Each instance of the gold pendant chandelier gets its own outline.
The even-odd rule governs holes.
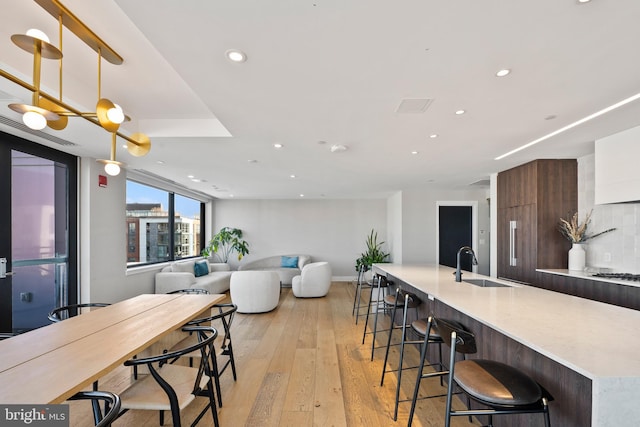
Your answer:
[[[69,117],[81,117],[101,127],[111,134],[111,143],[110,160],[97,160],[105,165],[105,171],[111,175],[118,175],[123,164],[115,160],[116,150],[116,137],[126,139],[128,152],[135,156],[144,156],[150,151],[151,143],[148,137],[141,133],[135,133],[129,136],[122,134],[119,130],[120,124],[130,119],[119,105],[101,95],[101,64],[104,59],[115,65],[123,64],[123,58],[119,55],[79,19],[57,0],[35,0],[39,5],[59,21],[59,48],[53,45],[42,31],[31,29],[25,34],[12,35],[11,39],[17,46],[33,55],[33,84],[28,83],[0,68],[0,75],[32,92],[32,104],[10,104],[9,108],[21,114],[25,125],[32,129],[40,130],[46,127],[56,130],[61,130],[67,127]],[[98,75],[97,80],[98,94],[95,112],[82,112],[64,102],[62,95],[62,44],[63,26],[68,29],[98,54]],[[59,99],[42,91],[40,87],[41,58],[59,60]]]

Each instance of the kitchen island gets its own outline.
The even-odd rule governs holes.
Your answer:
[[[640,417],[640,345],[636,338],[640,319],[638,311],[501,280],[494,280],[511,286],[485,288],[462,282],[456,283],[452,274],[454,270],[448,267],[432,265],[375,264],[374,271],[385,275],[409,291],[414,290],[423,300],[422,314],[451,317],[461,321],[477,334],[480,344],[478,357],[495,359],[519,367],[535,378],[556,398],[550,405],[552,425],[565,427],[604,426],[636,426]],[[535,418],[529,416],[514,423],[512,418],[505,424],[495,425],[538,425]],[[462,280],[487,277],[464,271]]]

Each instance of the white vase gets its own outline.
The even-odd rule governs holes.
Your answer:
[[[572,247],[568,253],[568,269],[575,271],[583,271],[585,267],[586,254],[583,245],[579,243],[573,243]]]

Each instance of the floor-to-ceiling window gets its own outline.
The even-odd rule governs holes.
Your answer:
[[[145,264],[155,263],[197,256],[201,253],[202,245],[202,229],[204,225],[202,218],[203,203],[198,200],[169,191],[127,179],[127,198],[126,211],[127,233],[127,263],[129,267]]]
[[[8,275],[0,280],[0,332],[18,332],[35,328],[48,324],[47,313],[55,307],[76,301],[77,291],[77,213],[77,158],[73,156],[0,132],[0,236],[0,258],[6,258]]]

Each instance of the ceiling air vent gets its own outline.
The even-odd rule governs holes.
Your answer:
[[[77,144],[71,142],[38,130],[34,130],[28,127],[21,122],[15,121],[9,118],[0,115],[0,123],[7,126],[29,134],[42,138],[60,145],[67,146],[77,146]]]
[[[403,99],[396,110],[396,113],[403,114],[416,114],[423,113],[426,111],[433,101],[433,99]]]

